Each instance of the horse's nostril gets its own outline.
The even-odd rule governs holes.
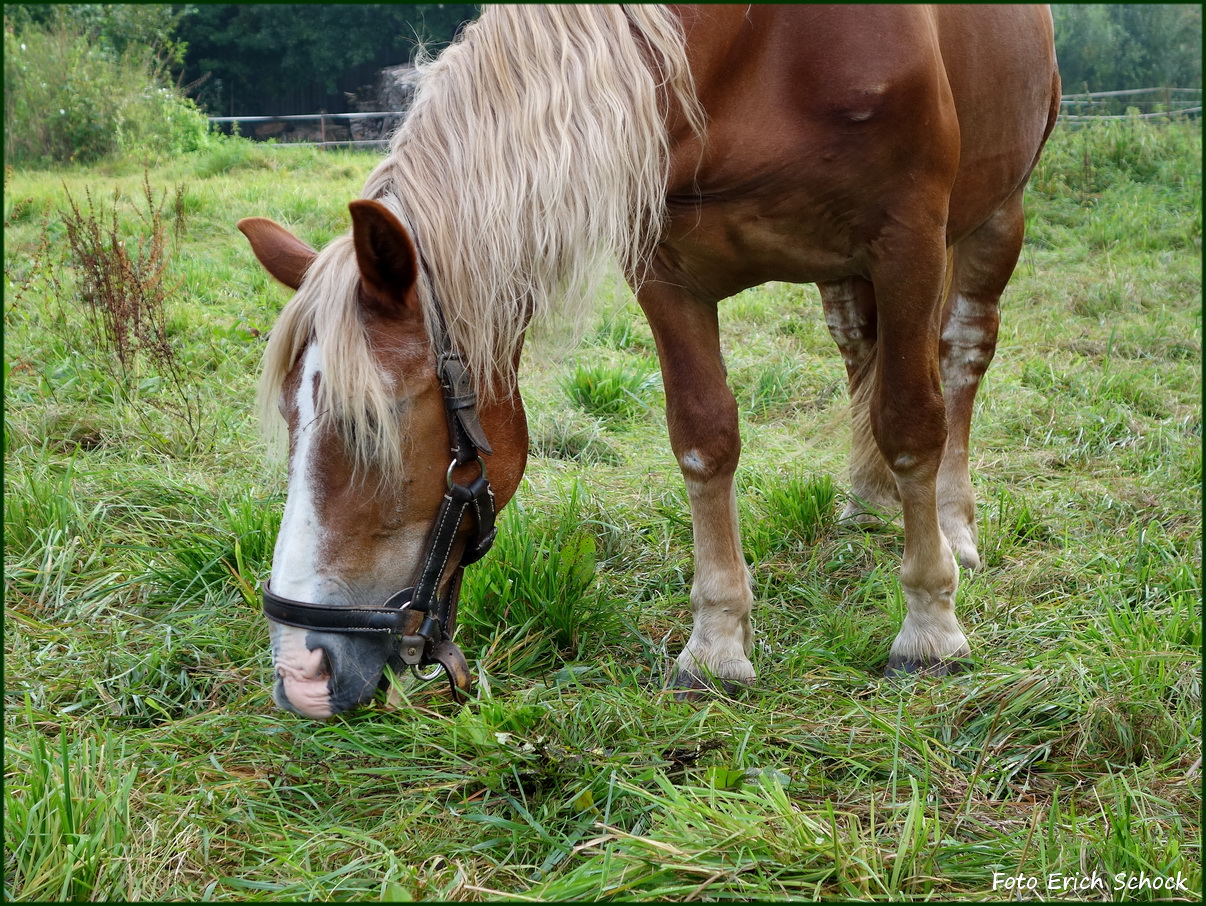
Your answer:
[[[277,677],[283,680],[293,682],[306,682],[323,681],[329,679],[333,672],[332,663],[326,649],[318,648],[308,652],[307,662],[299,663],[278,663],[275,670]]]

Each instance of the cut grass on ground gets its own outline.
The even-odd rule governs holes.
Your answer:
[[[756,686],[740,698],[680,704],[660,691],[666,665],[686,640],[692,561],[687,498],[667,441],[652,338],[629,297],[612,292],[571,356],[528,348],[522,382],[533,428],[531,463],[496,550],[468,576],[460,640],[472,662],[477,698],[456,708],[438,685],[397,678],[392,698],[324,724],[293,718],[270,705],[267,632],[254,591],[267,572],[283,505],[284,468],[266,457],[254,421],[254,383],[264,338],[284,300],[233,228],[240,216],[271,216],[317,247],[340,233],[375,156],[225,144],[149,171],[156,192],[183,186],[183,235],[171,269],[168,333],[191,378],[204,429],[198,443],[157,399],[159,384],[117,389],[101,355],[80,346],[83,312],[54,302],[46,267],[61,268],[64,194],[138,198],[144,170],[128,163],[5,176],[5,898],[26,900],[529,899],[1017,899],[1001,878],[1037,878],[1031,897],[1097,900],[1201,899],[1201,138],[1197,127],[1118,123],[1055,135],[1028,194],[1028,241],[1002,309],[1001,345],[978,402],[971,447],[985,569],[962,577],[958,603],[978,668],[957,678],[892,685],[879,678],[904,608],[897,576],[903,539],[899,525],[854,532],[836,524],[847,488],[844,371],[825,328],[815,288],[771,283],[722,304],[724,350],[746,440],[738,481],[747,555],[756,589]],[[1116,878],[1182,878],[1187,890],[1115,889]],[[1050,877],[1100,880],[1101,887],[1046,890]]]

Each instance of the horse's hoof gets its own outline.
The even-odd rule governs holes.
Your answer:
[[[973,669],[974,665],[969,655],[960,655],[948,658],[928,658],[914,659],[896,655],[892,655],[884,672],[886,679],[900,680],[916,676],[939,677],[967,672]]]
[[[708,698],[718,692],[730,698],[738,695],[752,683],[753,677],[748,680],[728,679],[707,676],[697,671],[676,668],[666,685],[667,690],[672,692],[676,701],[697,701]]]
[[[982,563],[976,542],[967,534],[947,534],[948,541],[959,565],[962,570],[975,571],[981,567]]]

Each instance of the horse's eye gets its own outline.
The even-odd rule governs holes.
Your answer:
[[[356,448],[364,444],[372,444],[378,433],[378,424],[376,419],[368,414],[359,419],[349,418],[342,420],[340,428],[343,437],[350,448]]]

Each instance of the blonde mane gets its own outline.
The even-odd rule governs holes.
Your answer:
[[[679,19],[662,5],[492,6],[434,61],[423,62],[415,101],[387,156],[368,178],[362,195],[385,204],[413,234],[423,262],[418,293],[430,332],[436,329],[438,303],[452,341],[466,359],[482,396],[509,391],[515,379],[514,364],[529,321],[555,313],[578,323],[588,312],[601,275],[613,261],[636,277],[664,229],[669,140],[665,122],[669,110],[680,110],[701,134],[703,120],[686,59]],[[311,336],[324,348],[321,410],[350,428],[357,461],[400,466],[402,443],[387,380],[373,364],[356,303],[358,276],[349,240],[344,236],[322,252],[272,330],[261,386],[263,407],[273,408],[284,377]]]

